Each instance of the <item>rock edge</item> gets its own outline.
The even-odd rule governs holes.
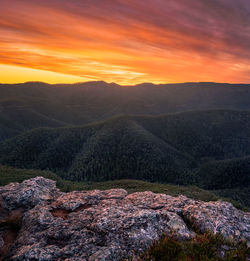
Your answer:
[[[246,213],[237,209],[230,203],[220,201],[214,202],[204,202],[190,199],[184,196],[173,197],[165,194],[156,194],[149,191],[128,194],[126,190],[120,189],[84,191],[77,191],[66,193],[60,192],[56,187],[56,182],[42,177],[37,177],[20,183],[13,183],[0,188],[0,251],[5,254],[7,260],[35,260],[39,261],[66,260],[70,261],[83,260],[118,260],[129,256],[136,255],[145,250],[164,233],[173,235],[180,240],[191,239],[195,234],[193,230],[198,230],[202,232],[210,231],[215,234],[220,233],[226,238],[237,240],[241,239],[250,242],[250,213]],[[8,231],[9,224],[5,224],[7,220],[20,220],[20,231],[10,238]],[[7,244],[9,244],[9,251],[5,253]]]

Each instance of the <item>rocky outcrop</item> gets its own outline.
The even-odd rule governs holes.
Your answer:
[[[119,260],[128,256],[136,255],[151,245],[153,241],[159,239],[163,233],[170,234],[181,240],[191,239],[197,230],[204,232],[208,230],[214,233],[220,233],[227,238],[242,239],[250,241],[250,218],[249,213],[245,213],[233,207],[230,203],[220,202],[206,202],[196,201],[182,196],[174,197],[163,194],[155,194],[151,192],[144,192],[129,194],[123,189],[115,189],[104,191],[99,190],[64,193],[56,189],[56,182],[40,177],[25,181],[21,184],[15,183],[0,188],[1,213],[0,218],[0,248],[6,260],[37,260],[41,261],[58,260]],[[20,223],[19,230],[11,242],[6,242],[6,231],[12,229],[13,222],[8,222],[15,211],[17,211]],[[8,251],[5,244],[9,244]]]
[[[11,183],[8,185],[0,188],[0,194],[2,203],[4,208],[9,210],[16,209],[21,207],[27,209],[31,208],[37,205],[47,203],[51,200],[55,198],[59,193],[58,189],[56,189],[56,182],[51,180],[46,179],[41,177],[37,177],[37,178],[24,181],[20,184],[18,183]]]

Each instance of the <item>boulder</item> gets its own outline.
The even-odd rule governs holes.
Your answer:
[[[131,256],[135,256],[149,247],[154,241],[159,239],[164,234],[173,236],[180,240],[191,239],[195,234],[193,228],[202,232],[209,230],[213,233],[220,233],[226,237],[250,241],[250,218],[249,213],[245,213],[235,208],[230,203],[220,202],[205,202],[192,200],[184,196],[174,197],[163,194],[156,194],[148,191],[129,194],[124,189],[114,189],[103,191],[96,190],[92,191],[77,191],[66,193],[59,192],[54,181],[39,177],[25,181],[20,184],[16,183],[0,188],[0,192],[3,208],[12,211],[24,207],[21,228],[7,256],[10,260],[35,260],[39,261],[66,260],[117,260]]]
[[[25,181],[20,184],[18,183],[11,183],[3,187],[0,187],[0,199],[4,208],[11,210],[12,209],[16,209],[21,207],[27,209],[31,208],[39,204],[42,204],[47,202],[58,196],[60,193],[56,186],[56,182],[52,180],[46,179],[42,177],[37,177]]]

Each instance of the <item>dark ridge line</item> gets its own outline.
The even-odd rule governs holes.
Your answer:
[[[18,83],[0,83],[0,87],[3,85],[15,86],[24,85],[29,86],[33,84],[37,85],[33,87],[46,85],[47,86],[56,86],[83,87],[89,87],[89,85],[98,84],[98,86],[91,86],[94,87],[172,87],[170,86],[177,87],[183,87],[187,85],[195,85],[191,87],[195,87],[197,85],[209,85],[207,84],[214,85],[210,87],[225,87],[226,85],[233,86],[249,86],[250,88],[250,83],[236,83],[214,82],[207,81],[201,82],[190,82],[168,83],[161,83],[157,84],[149,82],[140,83],[136,84],[128,85],[124,85],[113,82],[97,81],[78,82],[72,83],[54,83],[52,84],[40,81],[26,81],[28,82]],[[192,86],[188,86],[186,87],[190,87]]]

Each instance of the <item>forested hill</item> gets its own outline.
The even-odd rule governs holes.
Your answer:
[[[218,189],[223,188],[245,187],[249,184],[250,172],[249,158],[250,154],[250,112],[230,111],[203,111],[199,112],[189,112],[172,114],[164,116],[130,116],[118,117],[95,124],[90,124],[79,127],[45,128],[32,130],[0,144],[0,163],[21,168],[48,169],[53,171],[65,178],[80,181],[100,181],[125,178],[175,183],[180,184],[197,184],[210,189],[214,188]]]
[[[147,83],[135,86],[121,86],[114,84],[110,84],[103,82],[92,82],[69,85],[52,85],[36,82],[30,82],[22,84],[0,84],[0,140],[12,137],[24,131],[40,127],[57,127],[64,126],[81,125],[107,119],[114,116],[127,114],[134,115],[156,115],[195,110],[215,110],[219,109],[230,110],[250,110],[250,85],[241,85],[206,83],[193,83],[158,85]]]

